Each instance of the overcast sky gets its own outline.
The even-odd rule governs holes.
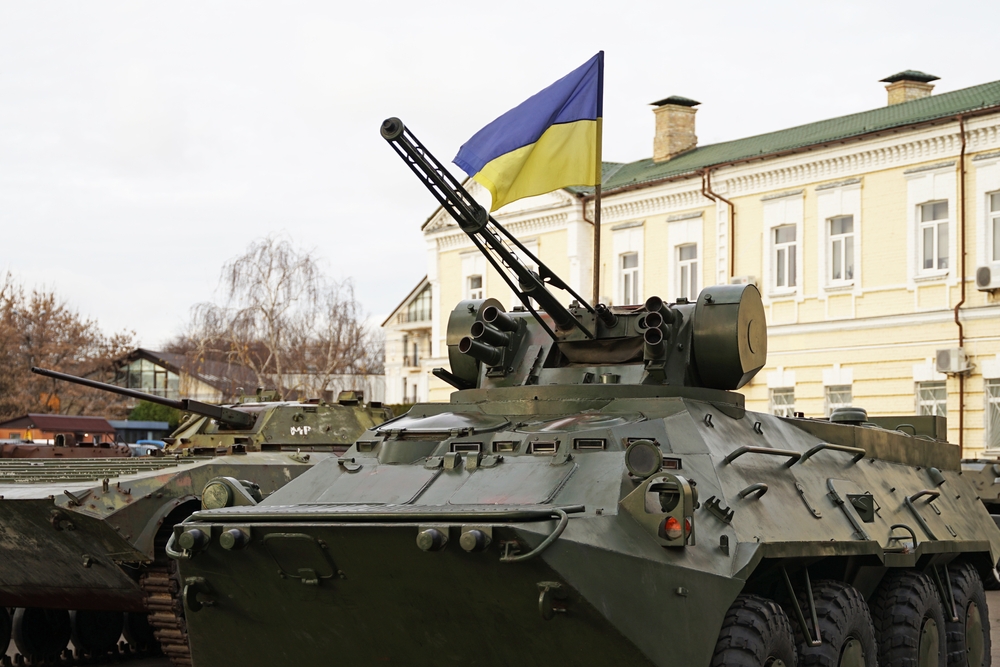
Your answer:
[[[419,225],[434,211],[434,201],[377,134],[384,117],[399,115],[441,161],[450,161],[461,144],[487,122],[605,49],[604,159],[626,162],[650,156],[654,122],[649,103],[675,93],[701,101],[696,130],[702,145],[882,106],[887,96],[879,79],[906,68],[940,75],[936,93],[1000,79],[996,34],[1000,5],[985,1],[827,2],[527,2],[211,2],[58,2],[6,0],[0,6],[0,266],[26,285],[50,288],[107,331],[134,329],[142,345],[155,348],[182,328],[194,303],[212,298],[222,264],[258,237],[279,232],[321,256],[332,278],[352,278],[367,313],[383,318],[427,271]]]

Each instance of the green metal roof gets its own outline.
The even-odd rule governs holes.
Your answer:
[[[1000,80],[951,92],[777,131],[736,140],[699,147],[666,162],[656,163],[650,158],[620,165],[605,163],[603,183],[604,192],[655,181],[692,174],[712,166],[804,148],[811,146],[954,116],[963,113],[1000,106]],[[593,188],[572,188],[577,194],[589,194]]]

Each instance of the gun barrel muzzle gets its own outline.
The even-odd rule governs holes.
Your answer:
[[[489,306],[482,311],[482,320],[485,322],[502,331],[513,332],[517,331],[517,321],[505,313],[495,306]]]
[[[488,366],[497,366],[502,362],[503,356],[502,350],[491,345],[477,341],[470,337],[466,336],[461,339],[458,348],[461,353],[467,354],[484,363]]]
[[[595,308],[598,318],[608,327],[614,327],[618,321],[618,317],[610,309],[607,305],[599,303]]]
[[[665,355],[664,333],[660,328],[647,328],[644,334],[644,345],[646,356],[650,358],[660,358]],[[647,314],[647,320],[651,316]]]
[[[472,325],[470,333],[473,339],[479,341],[492,345],[500,347],[507,347],[511,339],[511,333],[507,332],[503,332],[481,321],[477,321]]]

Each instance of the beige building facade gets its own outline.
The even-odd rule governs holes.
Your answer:
[[[821,417],[840,405],[860,405],[872,415],[915,413],[947,415],[950,440],[961,443],[969,457],[1000,442],[1000,81],[934,96],[931,75],[909,71],[886,78],[889,104],[878,109],[721,144],[696,146],[696,101],[674,96],[654,103],[654,157],[632,163],[605,165],[601,233],[601,301],[618,305],[640,303],[653,294],[669,300],[694,299],[705,285],[752,281],[760,289],[769,318],[769,363],[743,391],[752,410]],[[430,375],[433,367],[447,367],[446,325],[449,312],[463,298],[495,297],[510,308],[512,293],[443,211],[439,210],[423,225],[429,274],[421,286],[433,302],[419,337],[424,351],[411,375],[421,377],[417,400],[446,400],[452,388]],[[494,216],[579,293],[591,296],[593,198],[585,189],[568,189],[510,204]],[[391,315],[387,322],[387,401],[391,402],[396,362],[388,346],[402,331]],[[470,190],[478,198],[489,197],[470,181]]]

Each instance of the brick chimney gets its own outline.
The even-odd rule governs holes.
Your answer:
[[[653,162],[665,162],[698,146],[695,131],[695,108],[700,102],[678,96],[672,96],[653,103],[655,118],[655,132],[653,154]]]
[[[913,70],[906,70],[882,79],[881,82],[887,83],[886,89],[888,93],[888,105],[898,104],[930,96],[934,86],[929,83],[938,80],[937,76]]]

